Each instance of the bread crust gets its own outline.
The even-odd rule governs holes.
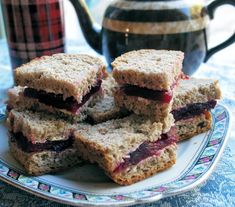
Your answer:
[[[118,85],[117,84],[114,78],[113,77],[112,73],[110,73],[108,74],[106,79],[102,81],[102,88],[103,92],[105,95],[112,96],[114,88]]]
[[[183,107],[184,107],[188,104],[198,103],[202,103],[206,102],[210,100],[220,99],[221,97],[221,92],[218,81],[217,80],[209,79],[201,79],[191,78],[187,80],[180,80],[179,85],[174,94],[172,110],[176,110]]]
[[[43,143],[47,141],[65,140],[69,138],[72,134],[75,129],[75,126],[65,121],[60,119],[56,119],[55,117],[49,115],[43,114],[45,113],[31,112],[26,110],[24,111],[17,111],[13,108],[8,114],[7,121],[6,121],[9,131],[16,133],[21,132],[30,142],[35,143]]]
[[[144,115],[157,122],[159,122],[163,123],[163,132],[168,132],[172,125],[173,125],[174,121],[173,117],[171,113],[171,108],[173,101],[169,103],[160,103],[160,102],[147,99],[135,96],[129,96],[124,93],[120,88],[116,88],[113,95],[114,95],[115,105],[119,107],[120,108],[125,108],[130,111],[134,112],[136,114],[140,115]]]
[[[175,122],[177,134],[179,138],[179,142],[180,141],[191,138],[197,135],[205,132],[211,129],[212,123],[212,117],[210,112],[207,112],[207,114],[202,113],[202,114],[195,116],[191,118],[180,120],[176,122]]]
[[[93,126],[89,124],[80,124],[76,126],[75,137],[75,145],[83,145],[78,147],[78,149],[85,150],[89,147],[93,149],[93,153],[101,152],[93,157],[98,160],[101,154],[108,155],[105,159],[109,160],[110,167],[111,166],[115,165],[116,162],[120,162],[124,156],[135,149],[141,144],[145,141],[153,142],[158,140],[161,136],[162,132],[162,123],[153,122],[145,117],[141,117],[133,114],[133,115],[120,119],[111,120]]]
[[[106,80],[103,80],[102,84],[103,98],[97,101],[94,105],[90,105],[87,109],[87,113],[88,121],[91,123],[96,124],[104,122],[112,119],[116,119],[124,117],[130,114],[126,109],[117,107],[115,104],[113,94],[114,89],[117,85],[117,84],[110,73]]]
[[[106,68],[103,62],[98,58],[91,56],[83,54],[56,54],[51,56],[45,56],[33,60],[28,63],[21,66],[15,69],[15,79],[16,85],[25,86],[38,90],[42,90],[47,92],[51,92],[57,94],[63,94],[64,99],[69,97],[73,97],[80,103],[84,95],[88,92],[90,88],[96,84],[97,80],[101,78],[106,75]]]
[[[8,103],[9,108],[13,108],[20,111],[28,110],[41,112],[52,114],[56,116],[66,120],[72,123],[75,123],[83,121],[86,119],[86,112],[88,108],[89,105],[93,104],[93,105],[102,98],[103,94],[100,92],[98,92],[91,97],[81,108],[80,106],[78,113],[76,114],[71,113],[71,112],[64,109],[55,108],[55,107],[47,105],[43,103],[40,103],[37,99],[26,97],[23,95],[24,87],[18,87],[20,86],[9,89],[8,94],[9,99],[8,100],[7,105]]]
[[[75,144],[79,150],[79,153],[82,158],[91,162],[92,163],[97,163],[113,181],[121,185],[129,185],[144,179],[151,176],[156,173],[164,170],[172,166],[176,161],[176,145],[174,144],[164,148],[159,156],[153,156],[146,159],[124,171],[121,173],[113,173],[115,168],[120,161],[117,154],[116,157],[119,161],[115,160],[113,154],[106,148],[104,148],[100,145],[96,143],[91,143],[88,138],[84,137],[81,133],[75,133]],[[138,172],[134,170],[138,167]]]
[[[131,113],[127,110],[126,109],[117,107],[115,104],[113,96],[105,95],[104,94],[104,98],[98,102],[93,106],[92,107],[88,107],[87,112],[88,120],[95,124],[101,123],[112,119],[116,119],[124,117],[130,114]]]
[[[171,167],[172,166],[176,163],[176,145],[174,144],[164,148],[159,156],[153,156],[146,159],[140,162],[140,163],[133,167],[121,173],[117,174],[111,173],[109,176],[117,183],[121,185],[130,185],[147,178],[157,173],[165,170]]]
[[[143,49],[125,53],[117,58],[112,62],[113,70],[113,76],[117,83],[121,85],[128,84],[155,90],[171,90],[171,86],[176,83],[181,72],[182,67],[182,63],[184,56],[183,52],[177,51],[159,50],[147,49]]]
[[[69,148],[62,151],[63,152],[46,151],[30,153],[25,152],[18,148],[16,143],[11,141],[9,141],[10,151],[13,156],[25,169],[28,174],[31,175],[37,176],[45,174],[50,173],[61,171],[72,167],[80,163],[82,163],[82,159],[78,156],[77,149],[75,148]]]

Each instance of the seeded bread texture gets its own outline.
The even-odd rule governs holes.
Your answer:
[[[90,90],[91,86],[95,85],[98,79],[100,79],[106,75],[105,66],[103,62],[98,58],[87,55],[81,54],[57,54],[50,56],[45,56],[33,60],[28,63],[16,68],[15,73],[15,79],[16,85],[27,86],[39,90],[43,90],[47,92],[51,92],[57,94],[63,94],[64,99],[69,97],[73,97],[79,102],[81,101],[83,96]]]
[[[95,94],[80,108],[79,109],[78,113],[74,114],[69,111],[65,109],[61,109],[41,103],[36,99],[27,97],[26,98],[23,94],[24,87],[17,86],[19,87],[15,87],[8,90],[8,100],[7,105],[8,103],[9,108],[14,108],[14,109],[23,111],[24,110],[29,110],[39,112],[49,113],[55,115],[55,116],[66,120],[72,123],[75,123],[80,122],[86,119],[87,111],[89,105],[93,105],[98,101],[100,101],[102,96],[103,96],[99,91]]]
[[[93,162],[97,160],[103,160],[99,162],[103,162],[104,168],[110,169],[112,171],[118,163],[122,161],[124,156],[137,148],[141,144],[145,141],[155,141],[159,139],[162,132],[162,124],[150,121],[144,117],[133,115],[120,119],[112,120],[92,126],[88,124],[83,124],[77,125],[75,133],[75,145],[80,149],[85,152],[89,148],[92,150],[91,155],[88,159]],[[96,155],[99,155],[98,158]],[[93,156],[95,152],[95,156]]]
[[[93,133],[92,129],[80,129],[75,132],[75,144],[79,150],[79,153],[82,158],[91,162],[92,163],[97,163],[106,173],[112,179],[117,183],[121,185],[129,185],[136,182],[144,179],[158,172],[168,168],[174,164],[176,160],[176,146],[175,144],[168,147],[164,148],[159,156],[153,156],[146,159],[142,161],[136,165],[129,166],[127,169],[120,173],[115,173],[113,172],[115,168],[118,164],[122,162],[124,157],[125,157],[131,152],[135,150],[139,145],[145,141],[147,136],[141,134],[140,136],[142,137],[141,142],[134,141],[141,138],[136,138],[139,133],[135,132],[131,134],[127,130],[123,129],[119,131],[107,128],[106,124],[102,123],[103,128],[99,127]],[[96,136],[99,140],[94,140]]]
[[[132,51],[124,54],[114,60],[112,64],[113,68],[113,76],[118,84],[123,85],[128,84],[155,90],[171,90],[171,86],[177,81],[181,73],[184,54],[179,51],[158,50],[148,49],[141,49],[143,50]]]
[[[95,124],[107,121],[113,119],[123,118],[124,117],[130,114],[126,109],[117,107],[114,102],[114,100],[113,96],[105,95],[103,99],[95,104],[93,107],[88,107],[87,112],[88,121],[91,123]]]
[[[158,172],[163,171],[169,168],[175,164],[176,162],[176,150],[177,148],[175,144],[174,144],[167,147],[162,150],[160,155],[158,156],[153,156],[146,159],[142,161],[136,165],[129,168],[120,173],[116,174],[107,172],[108,175],[117,183],[121,185],[130,185],[137,182],[152,176]]]
[[[212,125],[212,118],[210,113],[208,112],[209,113],[205,114],[198,115],[188,119],[183,119],[176,122],[175,122],[178,138],[179,136],[179,141],[181,141],[187,139],[192,138],[192,137],[210,130],[210,129]]]
[[[112,96],[114,90],[117,85],[117,84],[112,75],[112,73],[109,73],[106,79],[102,81],[102,89],[104,94],[110,96]]]
[[[56,119],[55,117],[48,115],[44,113],[32,112],[26,110],[24,111],[17,111],[13,109],[8,113],[7,124],[9,131],[14,132],[12,133],[22,132],[25,137],[30,141],[34,143],[43,143],[47,141],[65,140],[72,136],[75,126],[64,121],[60,119]]]
[[[77,149],[73,148],[69,148],[61,152],[47,151],[38,152],[30,153],[25,152],[18,148],[16,143],[11,141],[9,141],[10,151],[12,155],[25,169],[28,174],[36,176],[60,171],[70,168],[79,164],[80,163],[82,163],[82,159],[78,156]]]
[[[114,91],[114,95],[115,105],[119,107],[120,108],[125,108],[128,110],[133,112],[138,115],[143,115],[147,116],[154,121],[163,123],[163,131],[166,132],[170,129],[174,122],[173,115],[172,117],[171,110],[172,102],[168,103],[160,103],[156,101],[151,100],[140,97],[134,96],[129,96],[124,93],[120,88],[118,88]]]
[[[178,109],[184,107],[188,104],[198,103],[202,103],[206,102],[210,100],[219,99],[221,98],[221,92],[218,81],[217,80],[207,79],[201,79],[191,78],[187,80],[180,80],[179,85],[174,94],[173,104],[172,108],[174,109],[172,110]]]
[[[118,85],[110,74],[107,79],[103,81],[102,86],[104,97],[98,101],[92,106],[89,106],[87,110],[88,121],[95,124],[107,121],[113,119],[121,118],[127,116],[129,113],[126,109],[117,107],[114,102],[113,92],[115,87]]]

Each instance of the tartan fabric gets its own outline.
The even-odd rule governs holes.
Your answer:
[[[56,53],[64,52],[64,23],[63,4],[63,0],[2,0],[2,6],[6,29],[8,42],[9,52],[11,57],[12,67],[14,68],[36,57],[39,57],[45,55],[50,55]]]

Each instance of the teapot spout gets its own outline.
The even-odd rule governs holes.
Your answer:
[[[101,54],[102,54],[101,33],[101,26],[94,22],[89,12],[85,2],[83,1],[85,0],[70,0],[76,11],[81,28],[84,36],[89,45],[97,52]]]

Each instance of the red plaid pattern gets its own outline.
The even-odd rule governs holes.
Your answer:
[[[45,55],[51,55],[57,53],[64,52],[64,45],[65,41],[64,36],[64,23],[63,4],[63,0],[2,0],[2,5],[3,13],[5,21],[5,25],[7,34],[8,45],[12,63],[12,67],[15,68],[28,61],[36,57],[39,57]]]

